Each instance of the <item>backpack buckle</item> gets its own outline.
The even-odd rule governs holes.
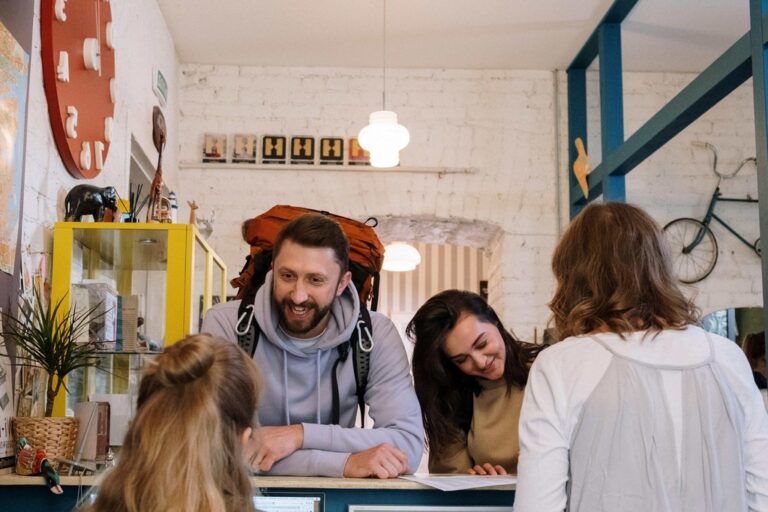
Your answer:
[[[358,346],[361,351],[368,353],[372,351],[374,346],[373,338],[372,334],[365,321],[359,318],[356,325],[358,337]],[[365,336],[362,334],[365,333]]]

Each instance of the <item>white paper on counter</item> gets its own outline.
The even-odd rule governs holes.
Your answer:
[[[516,484],[517,480],[517,475],[506,475],[492,476],[453,474],[448,475],[444,474],[432,474],[416,473],[418,474],[400,476],[399,478],[410,481],[416,482],[436,488],[445,491],[454,491],[487,487]]]

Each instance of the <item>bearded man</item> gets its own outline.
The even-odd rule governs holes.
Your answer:
[[[251,463],[255,471],[273,475],[393,478],[416,470],[423,452],[424,433],[420,408],[413,387],[404,346],[394,325],[388,318],[375,312],[370,313],[373,341],[365,400],[374,423],[371,429],[356,428],[357,400],[353,356],[339,362],[337,346],[348,343],[356,327],[361,304],[349,270],[349,243],[337,222],[322,214],[305,214],[286,224],[275,240],[271,270],[256,295],[252,313],[262,332],[253,357],[260,368],[265,382],[258,412],[262,435],[254,443],[260,444]],[[213,306],[205,316],[201,331],[237,341],[239,300]],[[332,424],[333,370],[337,375],[340,412],[338,424]]]

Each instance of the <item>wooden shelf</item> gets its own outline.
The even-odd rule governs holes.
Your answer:
[[[183,161],[179,163],[179,169],[241,170],[274,171],[307,171],[316,172],[320,171],[333,172],[356,172],[369,173],[373,172],[388,173],[408,173],[444,175],[451,174],[475,174],[478,170],[468,167],[461,168],[443,167],[426,167],[400,166],[392,168],[376,168],[369,165],[329,164],[255,164],[223,163],[208,163]]]

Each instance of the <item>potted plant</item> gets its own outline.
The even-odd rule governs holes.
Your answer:
[[[97,360],[98,345],[93,341],[79,342],[82,337],[87,337],[90,323],[104,314],[97,312],[101,305],[81,310],[72,305],[64,307],[64,296],[54,304],[45,302],[39,293],[35,292],[33,298],[21,300],[16,317],[3,312],[3,334],[0,338],[0,344],[4,349],[0,355],[10,358],[8,343],[15,345],[15,365],[42,368],[47,374],[45,418],[33,418],[17,417],[12,420],[15,438],[26,437],[32,444],[44,448],[50,458],[72,458],[77,437],[77,420],[73,418],[52,418],[54,400],[59,392],[66,388],[65,377],[75,370],[95,365]]]

